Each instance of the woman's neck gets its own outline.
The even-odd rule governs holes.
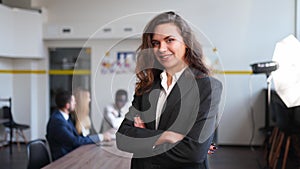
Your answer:
[[[173,78],[172,75],[171,75],[168,73],[166,73],[167,77],[167,87],[169,87],[172,83]]]

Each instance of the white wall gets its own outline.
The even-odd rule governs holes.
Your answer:
[[[47,79],[48,78],[46,74],[33,74],[14,74],[13,77],[13,110],[14,120],[19,123],[26,124],[30,124],[30,130],[26,130],[25,133],[28,139],[34,139],[40,137],[44,138],[45,124],[49,116],[46,112],[49,109],[45,106],[48,105],[45,101],[47,101]],[[13,59],[13,70],[41,70],[45,69],[45,65],[43,60]]]
[[[0,30],[0,38],[1,36],[0,43],[0,55],[9,55],[11,52],[12,54],[11,48],[13,44],[13,37],[11,37],[13,33],[13,31],[12,27],[14,19],[10,8],[2,5],[0,5],[0,25],[1,23]]]
[[[74,27],[74,35],[84,36],[89,35],[98,28],[114,20],[127,15],[146,12],[158,12],[172,9],[178,12],[198,29],[202,31],[217,48],[219,53],[219,58],[224,70],[250,70],[249,64],[256,62],[271,60],[276,42],[288,35],[294,32],[295,20],[294,11],[294,0],[242,0],[220,0],[200,1],[196,0],[180,1],[166,0],[162,1],[156,0],[148,1],[132,0],[120,5],[115,5],[121,1],[95,0],[84,1],[80,0],[52,0],[50,1],[41,1],[38,5],[44,5],[47,10],[48,24],[51,25],[70,26]],[[249,99],[255,106],[254,110],[256,133],[253,144],[262,144],[262,136],[257,132],[258,128],[264,126],[264,99],[260,93],[262,88],[265,88],[266,83],[264,75],[254,75],[250,83],[253,89],[249,91],[249,80],[252,76],[242,75],[226,75],[226,84],[225,88],[226,96],[222,101],[225,105],[218,133],[220,144],[238,144],[245,145],[249,144],[252,128]],[[78,47],[83,46],[85,40],[72,39],[74,40],[51,41],[47,41],[47,46],[57,47],[62,46]],[[96,48],[92,48],[92,60],[96,61],[102,56],[110,42],[99,41],[94,44]],[[139,25],[143,25],[148,21],[148,17],[139,17],[135,22]],[[111,92],[104,91],[103,96],[97,95],[97,99],[109,98]],[[96,77],[100,87],[100,81],[105,79],[105,77]],[[41,90],[42,94],[38,93],[39,97],[47,92]],[[46,117],[49,112],[45,111],[43,115]],[[93,104],[92,111],[96,109]],[[103,99],[102,102],[109,102]],[[39,135],[44,136],[40,131]],[[105,80],[102,85],[106,84]]]
[[[0,98],[7,98],[11,97],[12,93],[12,76],[11,74],[1,73],[0,76],[1,81],[0,86]],[[8,68],[8,70],[12,69],[12,60],[10,59],[4,58],[0,58],[0,69],[7,70]]]
[[[0,57],[23,58],[42,58],[41,54],[42,54],[43,45],[42,32],[42,15],[36,11],[20,9],[12,8],[7,7],[1,4],[0,5],[0,38],[1,36],[0,43]]]
[[[1,79],[0,88],[0,99],[7,99],[12,97],[13,89],[13,85],[12,80],[13,76],[10,74],[4,73],[0,73],[0,81]],[[1,69],[5,70],[13,68],[12,67],[12,63],[11,59],[1,58],[0,59],[0,71]],[[5,129],[4,126],[0,125],[0,140],[3,140],[4,138]],[[5,106],[9,106],[9,102],[5,101],[1,102],[0,103],[0,107]]]

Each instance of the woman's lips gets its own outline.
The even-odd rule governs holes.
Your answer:
[[[165,60],[169,58],[169,57],[173,55],[171,54],[166,54],[164,55],[159,55],[159,58],[163,60]]]

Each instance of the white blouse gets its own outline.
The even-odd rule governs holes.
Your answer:
[[[172,90],[177,81],[182,74],[186,68],[186,67],[180,71],[176,73],[172,76],[172,82],[170,86],[168,88],[167,83],[167,74],[165,70],[161,73],[160,78],[161,76],[161,84],[163,88],[160,93],[158,100],[156,112],[156,122],[155,127],[157,130],[159,123],[162,111],[162,109],[166,100],[168,96]]]

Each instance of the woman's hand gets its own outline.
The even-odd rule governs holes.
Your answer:
[[[144,122],[140,117],[141,116],[135,116],[134,119],[134,126],[140,128],[146,128]]]
[[[175,143],[182,140],[185,136],[179,133],[178,133],[171,131],[165,131],[158,139],[155,144],[155,146],[158,145],[165,143]]]
[[[103,135],[103,141],[111,141],[112,140],[111,135],[109,132],[104,132]]]
[[[182,134],[171,131],[165,131],[159,138],[156,142],[155,145],[159,145],[165,143],[175,143],[182,140],[184,138],[184,134],[183,136]],[[144,121],[139,117],[141,116],[135,116],[134,119],[134,126],[140,128],[146,128],[145,125]]]
[[[215,150],[217,150],[217,145],[216,147],[215,143],[211,143],[210,148],[209,146],[208,154],[214,154]]]

